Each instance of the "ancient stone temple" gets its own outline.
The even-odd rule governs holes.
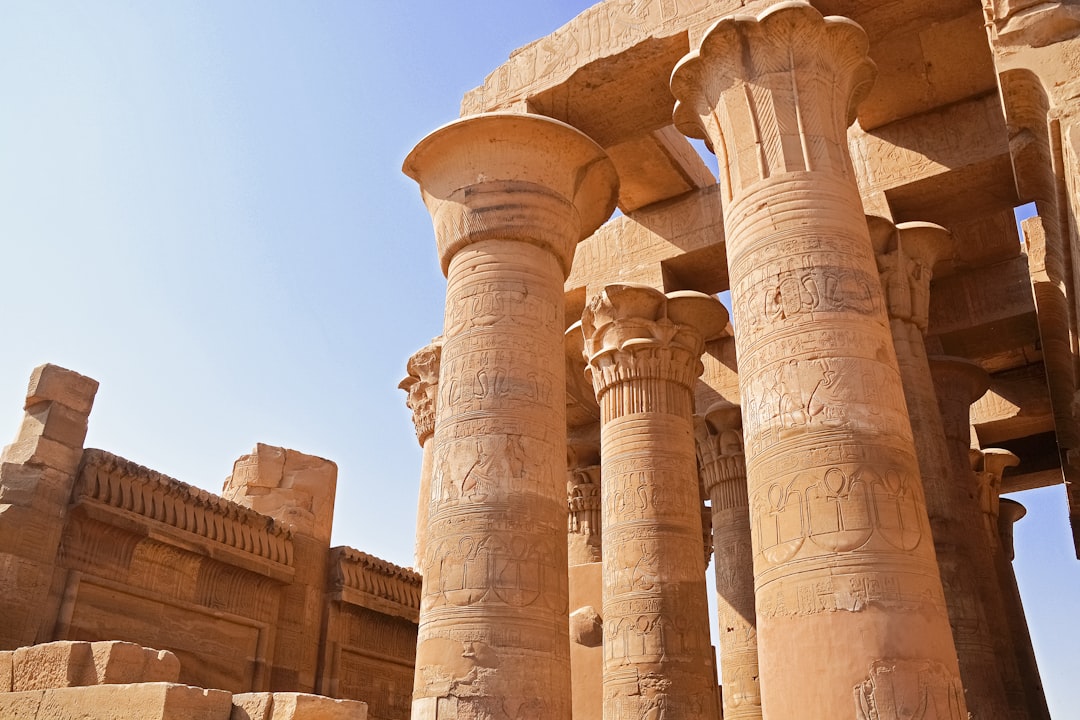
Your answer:
[[[329,541],[337,468],[326,459],[263,444],[237,461],[219,497],[84,443],[97,382],[49,364],[33,372],[18,436],[0,455],[0,717],[174,720],[690,720],[1045,720],[1049,715],[1014,569],[1013,527],[1026,511],[1009,493],[1065,483],[1077,552],[1080,548],[1080,381],[1076,263],[1080,261],[1080,9],[1075,3],[1026,0],[842,1],[838,0],[605,0],[509,57],[403,159],[433,220],[433,250],[447,279],[443,335],[419,340],[401,382],[422,451],[414,572]],[[707,575],[715,579],[717,616],[710,618]]]
[[[1024,508],[999,495],[1064,482],[1080,549],[1080,436],[1076,347],[1077,159],[1080,148],[1080,12],[1071,3],[953,0],[932,3],[660,0],[632,3],[608,0],[516,52],[464,98],[460,118],[423,139],[404,162],[430,213],[447,288],[444,335],[411,361],[409,388],[424,386],[426,429],[416,553],[423,578],[412,718],[709,719],[1047,718],[1048,713],[1012,568],[1012,525]],[[704,577],[714,563],[720,631],[718,652],[709,646]],[[1015,209],[1033,206],[1018,231]],[[730,317],[716,296],[730,291]]]

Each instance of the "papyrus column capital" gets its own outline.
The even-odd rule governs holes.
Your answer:
[[[463,118],[437,129],[421,141],[406,158],[402,171],[420,184],[424,201],[433,219],[442,271],[448,273],[451,259],[465,246],[485,240],[516,240],[544,247],[555,254],[566,276],[569,272],[576,244],[596,230],[613,212],[619,188],[616,170],[601,147],[575,128],[547,117],[526,114],[492,113]]]
[[[709,407],[705,413],[695,416],[695,436],[702,483],[706,494],[715,502],[713,494],[722,483],[736,483],[741,486],[741,494],[745,502],[746,467],[742,436],[741,412],[739,406],[726,401],[721,401]]]
[[[608,286],[590,301],[583,314],[582,325],[587,372],[592,381],[598,401],[614,386],[635,380],[666,380],[690,391],[703,369],[701,358],[705,341],[723,334],[728,322],[727,311],[715,297],[691,291],[666,294],[645,285],[618,284]]]
[[[874,249],[888,313],[890,320],[901,320],[914,324],[922,334],[926,333],[928,323],[930,288],[935,266],[954,255],[954,243],[951,233],[942,226],[926,222],[910,222],[894,224],[888,219],[876,216],[867,216],[867,222]]]
[[[722,184],[729,200],[754,183],[780,173],[826,169],[850,174],[847,154],[834,149],[846,145],[846,128],[854,121],[856,108],[873,84],[877,69],[867,56],[868,39],[860,26],[847,18],[825,17],[806,2],[781,2],[758,16],[737,15],[721,19],[705,34],[698,49],[686,56],[676,67],[671,78],[671,90],[676,99],[674,121],[679,130],[692,137],[703,138],[710,142],[720,161]]]
[[[1019,502],[1004,497],[1000,501],[998,520],[998,528],[1004,555],[1011,563],[1015,558],[1014,531],[1014,524],[1027,515],[1027,508]]]
[[[442,346],[442,337],[435,339],[412,355],[407,362],[407,375],[397,386],[407,393],[406,404],[412,411],[414,424],[418,440],[421,446],[431,437],[434,431],[436,403]]]
[[[970,405],[980,398],[989,389],[990,379],[988,374],[979,364],[963,358],[950,356],[933,356],[928,358],[936,394],[942,411],[942,417],[946,436],[955,443],[962,443],[966,445],[970,442],[970,428],[969,413]]]
[[[991,532],[996,532],[999,514],[1000,496],[1003,474],[1006,468],[1017,466],[1020,462],[1020,458],[1010,451],[999,448],[988,448],[980,451],[972,451],[972,467],[978,484],[980,509],[987,516]]]

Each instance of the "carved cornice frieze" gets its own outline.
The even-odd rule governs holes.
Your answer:
[[[73,497],[74,503],[103,505],[142,517],[275,564],[291,568],[293,564],[293,544],[291,532],[273,519],[233,502],[102,450],[88,448],[83,455]]]
[[[400,382],[398,387],[407,393],[406,404],[412,411],[415,429],[420,446],[433,435],[436,412],[436,405],[442,346],[441,336],[419,350],[410,357],[407,364],[407,376]]]
[[[626,394],[621,407],[614,409],[617,415],[648,410],[689,415],[690,390],[703,370],[701,359],[705,341],[721,337],[728,323],[727,311],[715,297],[690,291],[665,294],[648,286],[628,284],[608,285],[584,310],[581,327],[584,337],[584,355],[588,364],[587,371],[599,401],[613,386],[635,382],[637,392]],[[689,392],[673,397],[667,387],[668,382],[680,386]]]
[[[328,591],[339,594],[342,601],[417,622],[419,615],[421,587],[421,578],[420,574],[347,546],[339,546],[330,549]]]

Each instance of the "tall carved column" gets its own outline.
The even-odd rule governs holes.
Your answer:
[[[966,712],[899,373],[873,252],[846,143],[846,130],[875,75],[862,28],[845,18],[825,17],[805,2],[782,2],[757,18],[739,16],[719,21],[672,73],[676,125],[687,135],[706,138],[718,155],[740,381],[753,542],[762,708],[768,718],[892,717],[924,696],[938,717],[963,718]]]
[[[1049,712],[1012,563],[1014,558],[1013,535],[1013,524],[1026,514],[1026,509],[1017,502],[999,497],[1005,468],[1016,466],[1020,461],[1016,455],[1004,449],[989,448],[984,450],[972,450],[972,461],[980,492],[980,503],[988,534],[988,544],[991,549],[1005,611],[1011,648],[1014,654],[1026,702],[1026,717],[1030,720],[1049,720]]]
[[[955,562],[962,563],[963,567],[950,570],[944,567],[951,556],[942,557],[943,575],[952,574],[966,579],[970,586],[962,589],[968,598],[966,609],[956,630],[957,649],[963,657],[985,656],[982,663],[971,665],[972,671],[980,667],[985,676],[975,677],[964,676],[965,687],[983,692],[993,684],[1000,684],[1005,703],[979,708],[986,717],[1025,717],[1023,691],[1009,633],[1004,602],[997,578],[992,544],[988,537],[980,503],[981,493],[971,463],[970,405],[981,397],[989,387],[989,376],[978,364],[959,357],[933,356],[929,360],[935,392],[938,399],[950,462],[950,479],[956,489],[952,511],[953,539],[960,546]]]
[[[762,717],[758,670],[758,658],[750,513],[747,492],[745,462],[741,429],[740,407],[724,401],[709,408],[704,415],[695,417],[700,473],[711,503],[715,576],[718,608],[720,656],[724,720],[758,719]]]
[[[995,638],[985,618],[994,606],[993,600],[984,598],[977,590],[983,578],[993,571],[984,532],[979,531],[980,513],[965,482],[956,478],[924,342],[929,309],[930,286],[934,264],[952,254],[952,237],[945,228],[928,223],[903,223],[895,226],[885,219],[868,215],[867,220],[876,256],[914,440],[919,449],[918,460],[933,538],[969,712],[980,718],[1008,718],[1009,706],[1001,676]]]
[[[425,555],[412,720],[452,718],[570,718],[570,694],[565,475],[566,449],[563,285],[578,242],[593,232],[613,211],[617,192],[616,171],[600,147],[569,125],[533,115],[491,114],[462,119],[437,130],[419,143],[406,160],[403,171],[419,183],[434,224],[441,265],[448,278],[441,375],[434,436],[432,486]]]
[[[413,421],[418,441],[423,449],[414,550],[414,563],[416,568],[421,568],[425,552],[429,508],[431,503],[432,447],[442,345],[442,338],[437,338],[410,357],[407,364],[407,376],[399,384],[399,388],[407,393],[406,404],[413,412]]]
[[[716,719],[719,713],[708,625],[708,611],[701,538],[701,518],[692,420],[694,384],[703,370],[701,359],[705,340],[723,333],[728,314],[716,298],[692,292],[665,294],[644,285],[610,285],[588,303],[582,318],[585,353],[601,413],[601,446],[603,526],[604,719],[663,718],[667,720]]]

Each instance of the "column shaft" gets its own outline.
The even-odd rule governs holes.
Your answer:
[[[675,122],[685,132],[707,137],[718,154],[725,193],[725,230],[739,367],[754,555],[759,658],[763,714],[773,720],[893,717],[924,701],[937,717],[959,720],[966,712],[901,384],[872,249],[846,145],[846,128],[874,74],[861,28],[846,19],[824,18],[808,4],[787,2],[753,20],[744,16],[720,21],[674,70]]]
[[[563,287],[576,243],[594,230],[613,210],[617,183],[613,167],[596,144],[569,126],[537,116],[491,114],[462,120],[436,131],[417,146],[406,161],[405,171],[420,183],[433,220],[448,287],[434,444],[431,499],[425,552],[412,717],[416,720],[552,718],[569,720],[571,695],[568,620],[565,467],[566,451]]]
[[[603,530],[604,720],[628,718],[703,719],[719,717],[714,666],[709,638],[707,595],[701,539],[701,518],[692,420],[693,404],[692,386],[702,371],[700,356],[704,348],[702,326],[721,332],[728,318],[717,300],[700,294],[670,300],[654,289],[637,286],[610,286],[587,307],[582,323],[589,366],[601,412],[602,520]],[[690,325],[672,319],[690,303],[700,308],[700,324]]]
[[[718,618],[724,720],[758,720],[762,717],[760,696],[751,528],[739,410],[738,406],[717,404],[696,421],[700,470],[704,486],[709,494],[712,517],[714,561]]]
[[[874,244],[913,436],[919,449],[918,460],[931,529],[968,708],[976,718],[1009,718],[1009,706],[997,651],[1001,639],[995,638],[986,619],[994,603],[978,591],[984,583],[979,578],[990,570],[988,550],[975,501],[954,470],[924,342],[933,267],[938,258],[950,255],[951,237],[945,228],[927,223],[904,223],[897,226],[881,218],[867,217]]]

